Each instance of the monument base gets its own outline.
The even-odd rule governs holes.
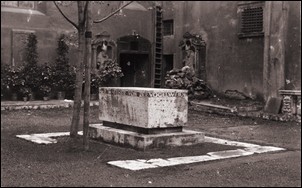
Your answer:
[[[106,142],[123,146],[127,146],[136,149],[140,150],[144,150],[154,148],[163,148],[169,146],[183,146],[199,144],[204,142],[204,133],[190,130],[185,130],[185,129],[181,132],[168,133],[152,134],[143,134],[135,132],[128,130],[124,130],[111,127],[103,126],[103,124],[89,124],[89,137],[93,139],[100,140]]]

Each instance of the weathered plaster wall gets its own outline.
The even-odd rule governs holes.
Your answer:
[[[153,37],[152,22],[152,12],[148,10],[149,11],[129,10],[126,9],[122,11],[125,16],[115,17],[113,17],[99,24],[94,24],[93,27],[93,31],[96,35],[96,33],[100,33],[104,31],[106,31],[110,34],[112,39],[115,40],[121,37],[129,35],[131,35],[134,30],[136,33],[152,42]],[[98,10],[94,10],[94,14],[96,18],[103,18],[106,13],[104,12],[98,16],[97,15]]]
[[[301,91],[301,1],[289,1],[288,12],[289,15],[287,32],[287,41],[285,47],[285,77],[286,81],[285,85],[285,89],[291,89],[295,90],[300,89]]]
[[[75,30],[71,24],[67,22],[59,12],[51,1],[45,1],[39,5],[41,12],[46,14],[42,15],[23,13],[16,13],[1,11],[1,59],[3,63],[11,64],[11,51],[12,47],[11,38],[11,29],[17,29],[32,30],[36,31],[38,42],[39,63],[49,62],[53,62],[55,59],[57,44],[57,39],[60,33],[65,33],[74,32]],[[115,40],[119,37],[132,34],[133,29],[137,33],[151,41],[152,39],[152,31],[151,26],[152,22],[151,11],[124,10],[123,12],[125,16],[117,17],[113,17],[99,24],[95,24],[93,27],[93,35],[106,31],[111,35],[111,39]],[[94,4],[93,9],[93,17],[100,19],[106,16],[111,11],[117,9],[117,1],[113,2],[108,2],[108,4]],[[74,3],[69,6],[61,8],[63,11],[73,22],[78,23],[77,16],[77,10],[76,3]],[[76,48],[72,48],[69,55],[71,64],[72,63],[76,62]],[[148,3],[146,3],[146,7],[149,7]]]
[[[193,1],[189,2],[178,2],[172,3],[174,9],[165,9],[164,16],[166,20],[174,14],[175,34],[173,39],[166,39],[164,45],[164,53],[176,53],[174,63],[176,67],[180,67],[182,60],[181,53],[178,44],[185,32],[189,32],[193,34],[199,34],[206,42],[207,46],[206,61],[207,81],[210,86],[215,90],[222,93],[228,89],[241,91],[248,95],[261,97],[262,93],[262,86],[263,54],[264,42],[263,37],[240,39],[237,36],[238,23],[237,10],[237,6],[238,2],[224,1]]]
[[[20,13],[5,11],[1,11],[1,61],[7,64],[11,64],[12,48],[12,30],[28,30],[35,31],[36,37],[37,35],[38,45],[39,63],[41,64],[45,62],[52,62],[55,60],[57,44],[57,39],[60,33],[65,32],[70,32],[73,30],[71,26],[67,24],[59,14],[52,3],[53,2],[44,2],[39,5],[40,14]],[[75,50],[71,49],[70,57],[70,61],[74,62],[76,59],[74,55]],[[21,62],[15,62],[16,65],[21,64]]]

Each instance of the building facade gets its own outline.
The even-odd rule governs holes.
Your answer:
[[[279,95],[278,90],[301,90],[301,1],[295,1],[160,1],[156,2],[146,1],[138,1],[121,11],[115,16],[99,24],[93,24],[94,43],[93,66],[96,67],[98,54],[102,52],[103,41],[111,42],[109,56],[120,64],[125,75],[121,80],[120,86],[154,87],[164,87],[164,79],[166,71],[183,66],[187,45],[194,52],[192,56],[198,76],[206,81],[211,88],[218,93],[223,93],[227,90],[236,90],[256,99],[263,100]],[[40,62],[53,61],[55,57],[56,39],[60,33],[71,33],[76,30],[62,17],[52,2],[48,1],[23,1],[23,4],[17,1],[1,1],[1,62],[16,65],[22,61],[22,37],[29,32],[36,32],[38,39],[38,45]],[[93,5],[93,18],[101,19],[125,2],[121,1]],[[75,23],[77,19],[76,4],[61,8]],[[70,54],[71,63],[76,60],[76,51],[73,47]]]

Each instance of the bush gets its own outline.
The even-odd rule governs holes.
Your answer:
[[[122,77],[123,75],[121,68],[116,62],[111,60],[107,60],[106,62],[105,60],[103,67],[100,68],[97,72],[97,73],[91,75],[91,93],[98,93],[98,88],[104,86],[108,86],[112,80],[112,79]]]
[[[25,57],[24,68],[21,76],[23,77],[25,81],[25,85],[31,89],[32,91],[37,92],[41,83],[41,75],[40,77],[41,71],[41,67],[38,66],[38,62],[37,43],[37,38],[35,34],[32,33],[28,35],[27,44],[25,50]]]
[[[174,69],[170,71],[168,71],[166,76],[165,79],[165,84],[166,88],[173,89],[184,89],[188,90],[188,94],[189,100],[198,99],[202,99],[209,98],[213,96],[213,92],[212,91],[203,80],[200,79],[195,76],[194,71],[188,66],[184,66],[183,68],[179,69]]]
[[[23,76],[23,66],[17,67],[8,66],[5,70],[6,71],[5,78],[3,79],[5,87],[10,91],[8,92],[14,93],[18,93],[21,86],[25,86],[25,80]]]
[[[73,93],[74,92],[75,84],[75,72],[72,68],[69,63],[68,52],[69,54],[69,48],[65,41],[66,36],[63,34],[60,36],[58,40],[57,57],[55,61],[55,64],[52,68],[52,80],[54,84],[54,89],[57,91],[64,91],[69,93]]]
[[[8,72],[9,66],[5,64],[2,64],[2,61],[1,63],[1,97],[5,96],[8,89],[7,80]]]
[[[19,91],[23,98],[24,97],[31,97],[32,92],[30,88],[25,86],[21,86]]]
[[[52,90],[50,86],[48,85],[41,85],[40,88],[41,93],[42,91],[43,96],[49,96]]]
[[[38,43],[36,35],[34,33],[30,33],[27,39],[27,44],[25,50],[25,62],[30,65],[37,65],[38,61],[37,42]]]
[[[40,73],[41,80],[41,84],[39,88],[39,90],[43,95],[44,96],[49,96],[54,86],[53,76],[52,67],[47,63],[46,63],[42,66],[41,71],[41,75]]]

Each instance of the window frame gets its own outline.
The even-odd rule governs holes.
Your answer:
[[[169,36],[173,36],[174,34],[174,20],[172,19],[166,19],[168,20],[163,20],[163,35],[164,37]],[[167,25],[165,24],[169,23],[169,28],[170,32],[169,33],[165,33],[166,30],[165,29]],[[172,24],[172,28],[171,26]]]
[[[256,2],[244,3],[238,4],[237,8],[238,24],[238,29],[237,34],[238,38],[244,38],[259,37],[263,37],[264,35],[264,25],[265,3],[264,1],[260,1]],[[242,13],[243,13],[245,9],[252,8],[258,8],[261,7],[262,9],[262,31],[250,32],[242,32]]]

